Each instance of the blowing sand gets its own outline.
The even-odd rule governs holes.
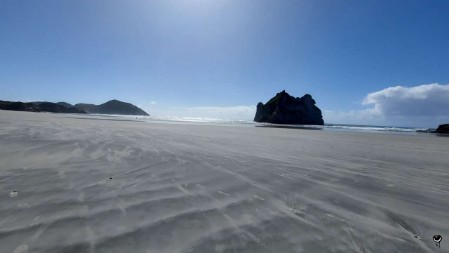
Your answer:
[[[173,123],[151,123],[88,118],[82,119],[67,115],[0,111],[0,252],[287,252],[449,252],[449,139],[432,135],[405,135],[323,131],[245,126],[227,126]],[[431,239],[435,233],[444,236],[439,249]]]

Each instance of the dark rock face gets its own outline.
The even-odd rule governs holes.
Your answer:
[[[449,134],[449,124],[441,124],[443,125],[439,125],[435,132],[438,133]]]
[[[85,111],[72,107],[68,108],[64,106],[49,102],[40,102],[40,103],[36,105],[39,107],[40,111],[44,112],[63,113],[86,113]]]
[[[5,110],[21,111],[40,112],[66,113],[85,113],[87,112],[71,107],[73,108],[68,108],[64,106],[55,103],[47,102],[30,102],[26,103],[20,102],[0,101],[0,109]]]
[[[13,102],[7,101],[0,101],[0,109],[4,110],[21,111],[27,111],[36,112],[40,111],[36,105],[32,103]]]
[[[86,113],[97,113],[93,111],[95,111],[96,106],[95,104],[91,104],[79,103],[80,104],[75,104],[74,107],[81,110],[88,112]]]
[[[278,124],[293,124],[316,125],[323,125],[324,123],[321,111],[315,104],[317,104],[311,95],[307,94],[300,98],[291,96],[284,90],[271,99],[265,104],[260,102],[257,106],[256,114],[254,120],[256,122],[262,122]]]
[[[112,100],[100,105],[88,104],[76,104],[74,107],[85,111],[89,113],[100,114],[110,114],[131,115],[137,115],[150,116],[146,112],[139,108],[129,103],[122,102],[117,100]]]
[[[56,104],[69,108],[73,107],[73,105],[65,102],[57,102]]]

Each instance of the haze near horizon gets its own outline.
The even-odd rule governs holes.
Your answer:
[[[7,1],[0,2],[0,76],[1,100],[102,103],[114,98],[135,104],[155,116],[201,117],[251,120],[254,116],[256,103],[266,101],[283,89],[295,97],[310,93],[321,109],[326,123],[344,123],[432,127],[449,122],[449,46],[448,14],[449,2],[445,1],[251,1],[199,0],[177,1]]]

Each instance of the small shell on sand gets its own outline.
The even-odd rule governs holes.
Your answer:
[[[264,201],[262,200],[266,200],[265,199],[257,195],[253,195],[253,199],[254,198]]]
[[[32,206],[27,203],[22,203],[24,202],[20,203],[16,206],[23,209],[32,208],[30,207]]]
[[[9,195],[10,195],[11,198],[16,197],[17,197],[19,192],[14,190],[12,191],[11,191]]]
[[[28,245],[24,244],[23,244],[19,246],[12,252],[15,253],[24,253],[28,252]]]

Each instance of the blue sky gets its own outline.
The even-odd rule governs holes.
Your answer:
[[[403,116],[394,109],[384,110],[396,106],[418,106],[435,100],[435,93],[441,101],[434,106],[449,106],[449,92],[447,88],[449,81],[449,1],[408,1],[296,0],[190,0],[132,1],[100,0],[96,1],[40,0],[0,0],[0,100],[38,100],[101,103],[114,98],[139,105],[153,115],[238,118],[252,118],[254,106],[260,101],[265,102],[283,88],[296,97],[310,92],[324,113],[326,123],[357,123],[431,126],[449,119],[449,112],[423,114],[421,109],[416,116],[407,109]],[[369,95],[383,91],[384,99],[368,100]],[[402,93],[391,93],[389,87],[404,86]],[[392,99],[411,102],[395,104]],[[429,84],[420,90],[413,88]],[[425,92],[417,95],[406,92]]]

